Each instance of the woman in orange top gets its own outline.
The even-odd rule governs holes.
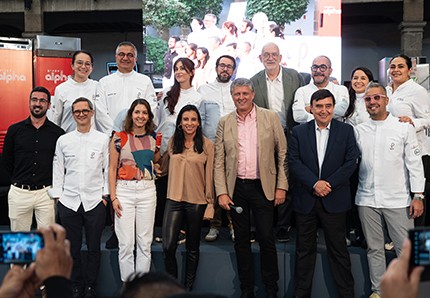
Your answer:
[[[115,212],[115,232],[118,238],[119,248],[118,253],[121,279],[124,283],[131,275],[137,272],[147,273],[150,269],[151,263],[151,247],[155,215],[156,201],[156,191],[154,181],[154,164],[159,160],[160,156],[156,143],[153,120],[154,116],[148,102],[144,99],[136,99],[128,110],[124,125],[124,130],[120,132],[115,132],[112,138],[110,149],[109,182],[112,205]],[[136,259],[134,255],[135,241],[136,243]]]

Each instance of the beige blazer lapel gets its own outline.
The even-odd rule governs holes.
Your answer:
[[[225,159],[226,159],[225,164],[226,168],[225,169],[226,180],[229,196],[232,197],[234,190],[236,180],[237,176],[238,154],[238,133],[236,116],[235,112],[231,112],[228,116],[226,120],[225,127],[225,139],[224,137],[226,154]]]

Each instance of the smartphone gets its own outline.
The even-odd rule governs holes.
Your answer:
[[[0,232],[0,263],[5,264],[27,264],[35,261],[36,254],[40,249],[44,247],[44,242],[42,234],[35,232]]]
[[[412,245],[411,249],[411,253],[410,262],[411,267],[416,266],[430,266],[430,227],[419,227],[414,229],[409,230],[409,237]]]

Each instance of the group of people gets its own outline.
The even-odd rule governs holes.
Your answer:
[[[236,70],[233,75],[233,79],[237,77],[251,78],[255,74],[263,68],[258,58],[260,52],[263,45],[269,42],[274,42],[279,46],[283,45],[283,35],[280,27],[273,22],[269,22],[266,15],[263,13],[256,14],[252,21],[245,19],[239,23],[235,23],[231,21],[226,21],[221,24],[220,28],[217,27],[217,17],[209,12],[202,20],[198,18],[193,18],[190,24],[191,32],[185,39],[181,40],[179,36],[171,36],[168,41],[168,49],[164,55],[164,63],[163,88],[168,88],[174,82],[173,73],[173,65],[176,59],[183,57],[189,58],[195,64],[195,76],[192,81],[195,91],[201,86],[216,81],[216,75],[215,62],[222,55],[226,54],[234,57],[236,61]],[[282,60],[283,65],[284,64],[286,60]]]
[[[219,55],[214,62],[215,80],[201,84],[196,90],[193,85],[198,69],[191,58],[170,56],[172,83],[156,97],[150,78],[133,70],[137,59],[137,50],[131,42],[122,42],[117,46],[115,55],[118,71],[95,82],[89,78],[93,65],[93,56],[84,50],[74,53],[72,61],[73,76],[57,87],[52,105],[49,91],[42,87],[33,88],[29,98],[30,117],[9,127],[5,140],[2,160],[11,177],[12,185],[9,194],[9,215],[13,232],[30,230],[34,210],[39,227],[53,224],[57,210],[59,220],[66,230],[74,263],[71,278],[74,297],[96,297],[95,289],[100,263],[100,240],[105,221],[106,204],[112,206],[115,233],[118,238],[121,281],[125,282],[137,273],[150,271],[154,223],[158,213],[162,215],[162,239],[166,273],[178,278],[176,251],[182,229],[186,234],[185,288],[192,291],[199,261],[199,247],[203,219],[213,219],[206,239],[211,242],[217,238],[221,224],[221,211],[240,206],[243,213],[230,212],[230,234],[234,242],[242,297],[254,297],[254,273],[251,249],[251,230],[255,228],[255,235],[260,247],[261,269],[267,297],[277,297],[279,277],[274,224],[277,212],[278,238],[287,242],[294,209],[297,231],[295,282],[295,297],[310,297],[316,253],[318,221],[324,230],[331,270],[340,296],[354,298],[354,283],[345,237],[347,233],[346,217],[351,208],[356,209],[368,248],[369,269],[373,298],[381,294],[381,278],[385,270],[384,232],[385,226],[399,256],[408,230],[414,226],[414,219],[423,218],[425,182],[430,151],[426,131],[430,125],[430,102],[426,90],[409,78],[412,66],[411,60],[405,55],[394,56],[390,63],[391,85],[387,88],[375,82],[370,71],[363,66],[353,70],[350,89],[330,82],[331,62],[328,56],[317,56],[310,67],[311,81],[307,86],[299,72],[281,66],[282,54],[276,43],[268,42],[262,47],[259,58],[264,68],[249,79],[237,76],[237,58],[226,54]],[[84,227],[88,249],[87,270],[83,271],[80,253]],[[352,177],[358,166],[357,191],[351,191]],[[45,115],[51,106],[51,121]]]

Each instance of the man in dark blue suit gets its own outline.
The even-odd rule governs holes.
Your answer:
[[[346,213],[351,207],[349,180],[357,165],[357,159],[359,154],[352,126],[333,120],[333,114],[335,103],[334,95],[326,89],[322,89],[315,92],[311,98],[311,110],[315,119],[304,124],[294,127],[289,144],[288,157],[289,172],[293,179],[292,188],[293,204],[296,215],[297,236],[296,251],[295,284],[295,297],[311,297],[312,282],[316,258],[317,242],[317,229],[319,220],[324,231],[330,266],[340,297],[354,297],[354,282],[351,270],[351,264],[345,240],[345,225]]]

